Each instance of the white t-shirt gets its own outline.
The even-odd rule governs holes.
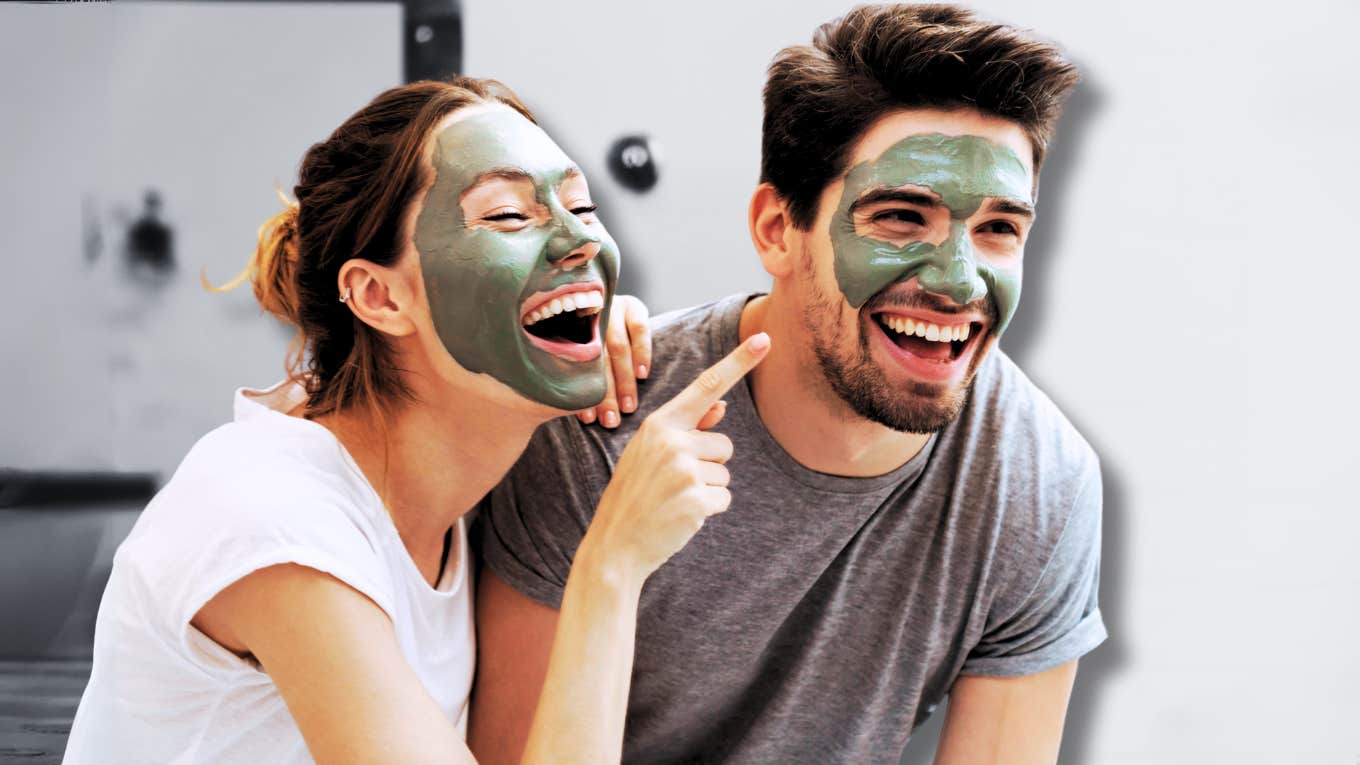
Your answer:
[[[256,664],[237,657],[198,631],[189,621],[210,598],[251,571],[291,562],[329,573],[370,598],[391,618],[402,652],[452,725],[466,733],[466,707],[475,665],[475,636],[465,524],[458,521],[445,572],[436,588],[430,586],[411,559],[381,501],[337,439],[320,424],[284,414],[303,399],[299,386],[282,384],[266,391],[237,390],[234,422],[212,431],[195,445],[166,486],[153,499],[118,552],[97,619],[92,675],[77,712],[63,762],[70,764],[225,763],[309,763],[314,762],[272,679]]]

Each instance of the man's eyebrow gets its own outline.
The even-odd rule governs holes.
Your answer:
[[[898,187],[880,186],[865,191],[850,205],[849,212],[853,213],[859,208],[880,202],[898,202],[916,205],[927,208],[934,208],[942,206],[942,201],[937,197],[931,194]]]
[[[985,205],[985,209],[990,212],[1015,215],[1026,218],[1033,219],[1035,215],[1033,206],[1025,202],[1010,198],[1000,197],[989,200]]]

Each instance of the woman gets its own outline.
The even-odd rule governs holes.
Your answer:
[[[615,246],[596,217],[583,176],[507,89],[492,81],[461,78],[450,83],[422,82],[386,91],[305,155],[295,192],[298,202],[265,226],[250,269],[261,306],[299,327],[301,341],[289,381],[267,391],[238,391],[235,421],[202,438],[145,512],[119,552],[99,615],[92,677],[75,720],[65,760],[70,763],[241,762],[467,763],[473,759],[463,742],[475,651],[464,514],[504,475],[540,422],[599,403],[608,385],[599,334],[618,274]],[[730,440],[705,430],[721,419],[720,395],[763,356],[769,341],[758,336],[648,418],[621,459],[569,576],[549,671],[525,755],[525,762],[606,762],[619,760],[638,593],[645,577],[688,541],[707,516],[726,508]]]

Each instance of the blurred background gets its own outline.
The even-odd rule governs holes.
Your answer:
[[[506,2],[474,0],[338,3],[253,1],[0,6],[0,226],[5,288],[0,295],[0,434],[0,761],[56,762],[87,672],[93,617],[114,550],[147,500],[198,437],[229,419],[232,390],[280,380],[290,332],[259,312],[248,289],[213,295],[199,281],[226,282],[242,270],[260,224],[280,208],[274,188],[291,189],[301,153],[379,91],[404,81],[455,72],[500,78],[515,89],[587,173],[603,218],[625,253],[623,286],[660,312],[768,285],[748,240],[744,213],[759,170],[760,87],[771,55],[850,7],[847,0]],[[1089,438],[1104,461],[1106,504],[1102,605],[1112,638],[1082,662],[1064,743],[1063,763],[1360,763],[1360,536],[1353,299],[1360,268],[1352,221],[1360,176],[1355,143],[1359,6],[1352,2],[1236,3],[1013,0],[973,4],[984,13],[1060,41],[1085,72],[1045,165],[1039,222],[1028,249],[1024,301],[1004,346]],[[916,735],[903,762],[929,763],[942,713]]]

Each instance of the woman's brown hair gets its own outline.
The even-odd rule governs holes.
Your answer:
[[[420,81],[385,91],[343,123],[327,139],[310,147],[302,159],[294,202],[260,228],[258,246],[243,275],[222,288],[231,288],[249,278],[261,307],[299,329],[286,362],[289,379],[305,386],[307,418],[362,406],[378,414],[410,396],[383,335],[358,319],[340,300],[337,276],[342,265],[354,257],[389,266],[403,250],[403,223],[414,199],[430,181],[425,156],[426,139],[447,114],[474,103],[502,103],[536,122],[530,112],[508,88],[495,80],[458,77],[446,82]]]

